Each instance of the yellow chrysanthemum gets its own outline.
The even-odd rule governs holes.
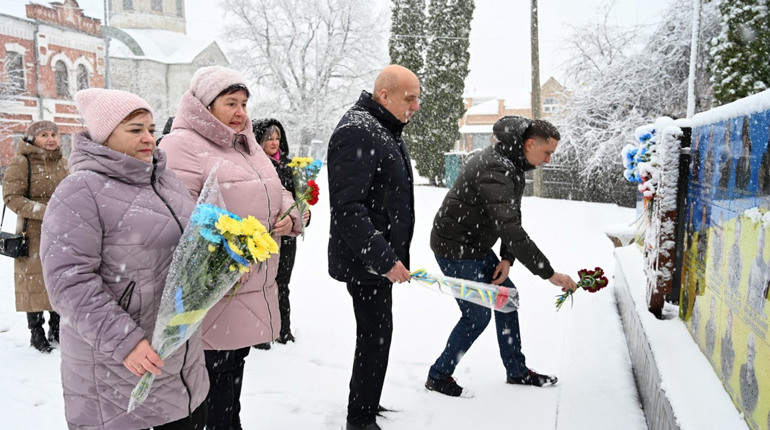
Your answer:
[[[240,256],[243,256],[243,252],[237,244],[233,243],[231,239],[228,239],[226,242],[228,247],[236,254]]]
[[[241,235],[241,222],[238,221],[226,215],[221,215],[215,225],[215,226],[222,234],[226,233],[230,233],[236,235]]]
[[[229,267],[229,269],[231,272],[236,270],[236,268],[234,264],[231,264]]]
[[[248,236],[252,236],[261,231],[264,231],[265,229],[261,222],[253,216],[250,215],[241,222],[241,234]]]
[[[302,168],[306,167],[314,161],[314,159],[313,158],[303,157],[294,157],[290,163],[287,165],[290,167],[298,167]]]
[[[208,251],[213,253],[214,252],[216,251],[216,247],[214,245],[210,244],[208,246]]]

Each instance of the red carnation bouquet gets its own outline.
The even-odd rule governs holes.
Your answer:
[[[318,184],[314,180],[317,176],[323,163],[317,159],[301,157],[296,157],[287,165],[293,169],[293,178],[295,186],[295,202],[278,218],[280,220],[286,217],[295,207],[299,211],[300,217],[303,221],[302,228],[302,235],[304,239],[304,214],[308,206],[313,206],[318,202],[320,191]]]
[[[597,267],[592,270],[586,269],[579,270],[578,273],[579,279],[577,283],[578,288],[581,288],[591,293],[594,293],[607,286],[608,282],[607,278],[604,275],[604,271],[599,267]],[[570,298],[572,305],[573,297],[573,290],[569,290],[566,292],[557,296],[556,304],[557,312],[568,298]]]

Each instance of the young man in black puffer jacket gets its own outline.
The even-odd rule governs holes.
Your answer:
[[[532,120],[518,116],[506,116],[497,121],[493,127],[493,133],[498,142],[470,158],[453,186],[447,194],[434,220],[430,243],[442,272],[447,276],[516,288],[508,277],[509,268],[517,258],[531,272],[566,290],[576,289],[576,283],[567,275],[555,272],[546,258],[522,227],[521,201],[525,185],[525,172],[550,161],[560,138],[558,130],[546,120]],[[425,388],[451,396],[469,396],[470,394],[456,383],[452,375],[461,357],[465,354],[489,323],[492,311],[485,307],[458,299],[462,317],[451,333],[445,349],[430,369]],[[528,368],[522,351],[517,310],[509,313],[494,312],[500,353],[506,370],[508,383],[541,386],[554,384],[557,380],[556,376],[542,375]],[[501,239],[500,260],[491,248]]]

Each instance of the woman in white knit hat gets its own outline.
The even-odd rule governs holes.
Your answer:
[[[186,187],[166,165],[166,155],[155,146],[153,113],[146,101],[128,92],[95,88],[81,91],[74,96],[88,131],[76,134],[69,162],[72,173],[59,185],[49,202],[43,222],[41,256],[46,284],[52,305],[61,315],[61,367],[66,419],[70,429],[205,429],[208,385],[200,332],[196,333],[185,345],[164,360],[152,349],[150,341],[172,255],[194,206]],[[146,371],[156,375],[149,397],[129,414],[127,409],[131,392]]]
[[[170,133],[163,138],[163,149],[168,152],[169,165],[187,186],[192,196],[197,197],[211,170],[217,166],[218,183],[227,209],[240,217],[254,216],[270,231],[277,243],[282,235],[299,235],[301,226],[297,210],[281,221],[277,218],[294,203],[292,194],[284,189],[271,161],[256,141],[246,110],[249,94],[245,80],[236,71],[220,66],[199,68],[192,78],[190,88],[183,96]],[[240,397],[245,359],[252,345],[273,341],[280,335],[280,322],[276,278],[280,257],[274,256],[245,275],[234,294],[229,293],[209,311],[203,322],[203,340],[210,381],[208,430],[240,430]]]

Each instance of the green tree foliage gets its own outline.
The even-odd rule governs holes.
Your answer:
[[[425,0],[393,0],[391,36],[389,43],[389,53],[392,64],[399,64],[409,69],[419,76],[421,76],[427,42],[425,37],[426,23],[426,15]]]
[[[414,123],[409,126],[410,147],[418,172],[434,185],[442,185],[444,178],[444,153],[451,149],[459,138],[459,122],[465,111],[462,95],[464,90],[464,81],[468,74],[470,24],[475,6],[473,0],[430,0],[429,5],[428,36],[428,47],[422,77],[422,101],[420,111],[416,114]]]
[[[767,89],[770,84],[770,7],[769,0],[731,0],[721,2],[719,8],[722,19],[722,26],[720,34],[711,40],[711,60],[709,65],[713,75],[714,104],[725,104]]]

